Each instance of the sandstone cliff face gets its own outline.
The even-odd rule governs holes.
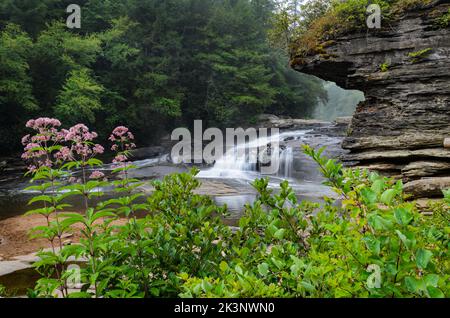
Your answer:
[[[450,10],[450,1],[436,1],[425,8],[407,13],[396,22],[384,26],[379,30],[369,30],[363,34],[351,34],[337,39],[326,44],[326,53],[303,57],[292,56],[292,67],[301,72],[314,75],[325,80],[333,81],[343,88],[362,90],[367,100],[358,105],[347,136],[342,145],[351,152],[342,159],[349,163],[376,169],[391,175],[402,177],[405,182],[412,182],[406,188],[416,197],[428,197],[440,194],[440,188],[450,188],[450,149],[444,147],[444,139],[450,137],[450,28],[436,28],[435,18]],[[425,52],[416,59],[408,54],[420,51]],[[381,71],[380,64],[388,65],[387,71]]]

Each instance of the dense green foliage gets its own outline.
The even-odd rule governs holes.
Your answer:
[[[294,0],[288,0],[281,11],[279,11],[274,19],[274,27],[271,31],[271,38],[274,42],[278,42],[289,50],[292,56],[300,57],[313,53],[323,54],[324,44],[341,35],[367,30],[366,20],[368,16],[367,9],[370,4],[374,4],[379,5],[381,16],[382,26],[388,27],[390,22],[395,20],[407,11],[420,8],[431,3],[431,0],[348,0],[344,1],[336,0],[310,0],[298,6],[298,1]],[[447,27],[446,15],[436,18],[436,25],[440,27]]]
[[[115,130],[121,139],[111,138],[117,146],[116,169],[112,172],[119,177],[107,182],[98,172],[87,179],[87,171],[101,164],[91,149],[100,149],[93,143],[96,136],[83,126],[70,130],[63,142],[58,132],[59,120],[41,119],[29,123],[38,133],[30,139],[40,142],[26,148],[26,157],[36,162],[31,172],[34,185],[28,189],[41,192],[29,202],[40,205],[28,213],[42,215],[47,221],[47,225],[34,229],[34,236],[47,238],[53,249],[39,252],[40,260],[33,265],[43,275],[29,297],[168,297],[450,297],[449,246],[449,224],[450,190],[444,192],[445,199],[435,204],[433,216],[425,217],[418,212],[413,202],[404,202],[402,183],[364,170],[343,169],[341,165],[322,156],[322,151],[305,146],[304,151],[316,161],[322,173],[341,200],[340,205],[326,196],[323,204],[299,201],[287,181],[281,182],[279,194],[268,187],[268,179],[255,180],[253,184],[259,195],[255,202],[246,206],[234,232],[220,220],[227,212],[226,207],[217,207],[208,196],[193,194],[200,182],[195,178],[197,171],[171,175],[152,183],[154,191],[146,196],[140,189],[142,182],[129,178],[129,171],[134,167],[126,161],[128,143],[132,137],[123,126]],[[68,198],[78,198],[85,204],[82,213],[62,212],[72,207],[66,203]],[[80,230],[82,238],[78,244],[64,245],[64,234]],[[64,181],[64,176],[82,170],[82,179],[77,181]],[[113,188],[117,196],[113,199],[106,199],[102,190],[105,186]],[[85,263],[79,268],[70,267],[71,258]],[[145,211],[145,217],[137,217],[137,211]],[[100,199],[94,204],[90,198]]]
[[[194,119],[203,119],[206,125],[224,127],[252,123],[257,115],[265,111],[302,117],[310,115],[318,100],[326,97],[319,80],[289,70],[287,58],[283,53],[270,47],[265,36],[271,25],[274,7],[273,0],[110,0],[77,0],[82,10],[81,29],[68,29],[65,24],[68,14],[64,9],[74,1],[64,0],[4,0],[0,4],[0,152],[10,151],[18,145],[16,136],[23,132],[22,126],[27,118],[38,116],[57,116],[67,123],[88,122],[98,131],[106,134],[119,122],[127,125],[134,130],[140,143],[148,143],[162,132],[167,133],[174,126],[191,125]]]

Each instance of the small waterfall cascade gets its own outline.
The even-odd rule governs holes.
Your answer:
[[[309,131],[307,130],[302,130],[298,131],[292,131],[284,132],[280,134],[267,137],[261,137],[247,143],[237,145],[225,152],[225,154],[215,162],[213,167],[207,170],[201,171],[198,176],[205,178],[232,178],[253,179],[259,170],[257,164],[249,160],[251,154],[258,153],[258,150],[274,141],[282,142],[289,139],[299,139]],[[292,147],[288,146],[280,150],[278,172],[274,174],[279,177],[286,178],[291,178],[293,171],[294,154]]]
[[[281,151],[280,158],[280,164],[279,168],[278,173],[277,175],[281,177],[288,178],[292,177],[293,167],[293,159],[294,159],[293,155],[293,151],[292,147],[286,147],[285,149]]]

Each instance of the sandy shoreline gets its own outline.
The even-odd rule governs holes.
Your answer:
[[[38,251],[42,249],[50,248],[51,246],[48,240],[41,238],[30,238],[30,231],[37,226],[46,226],[46,219],[40,215],[30,215],[28,216],[22,215],[0,220],[0,261],[7,261],[19,256],[27,255]],[[74,230],[69,236],[64,238],[65,241],[69,241],[73,243],[78,242],[80,238],[80,234],[77,230],[80,226],[75,225]],[[120,223],[124,222],[124,218],[114,222]]]
[[[20,216],[12,217],[0,221],[0,261],[10,260],[12,257],[29,254],[37,251],[43,248],[51,247],[48,241],[44,239],[31,239],[29,233],[31,229],[37,226],[42,226],[46,225],[46,221],[44,217],[39,215],[34,215],[26,216],[22,215]]]

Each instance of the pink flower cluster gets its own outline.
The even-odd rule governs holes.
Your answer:
[[[22,143],[24,147],[24,152],[22,156],[24,160],[30,161],[29,171],[33,172],[43,166],[51,167],[55,164],[59,164],[65,161],[80,161],[85,162],[99,154],[103,154],[105,150],[103,146],[92,141],[99,136],[96,132],[91,132],[87,126],[83,124],[78,124],[67,130],[63,129],[59,130],[61,123],[58,119],[43,117],[30,120],[26,123],[26,127],[31,128],[37,132],[33,135],[28,134],[22,138]],[[113,142],[112,150],[118,153],[112,162],[122,166],[126,166],[128,151],[137,147],[133,142],[134,136],[127,127],[121,126],[117,126],[108,139]],[[99,179],[104,177],[103,173],[99,171],[93,171],[90,176],[91,179]],[[56,152],[52,146],[60,146]]]
[[[100,179],[105,177],[104,173],[103,173],[100,171],[93,171],[89,177],[91,179]]]
[[[58,130],[58,128],[61,124],[59,120],[51,118],[44,117],[42,118],[34,119],[30,120],[26,123],[26,127],[30,128],[36,131],[36,134],[32,136],[29,134],[23,137],[21,141],[24,147],[24,153],[22,154],[22,158],[32,162],[29,166],[29,171],[33,172],[40,167],[44,166],[51,167],[53,164],[51,156],[46,150],[50,147],[55,145],[63,139],[63,135]]]
[[[91,157],[98,154],[102,154],[104,152],[104,148],[101,145],[97,144],[92,145],[92,141],[99,135],[95,132],[90,132],[88,127],[83,124],[78,124],[67,130],[62,130],[64,137],[64,141],[71,143],[70,147],[63,147],[56,155],[58,159],[65,160],[71,160],[76,159],[77,154],[81,160],[86,160]]]
[[[117,126],[113,131],[109,138],[109,140],[113,142],[111,149],[113,151],[118,152],[116,156],[112,162],[119,165],[119,167],[125,167],[127,159],[126,152],[137,147],[133,142],[135,136],[130,132],[128,128],[123,126]]]
[[[61,123],[58,119],[43,117],[42,118],[34,119],[29,120],[26,124],[26,128],[31,128],[35,130],[38,130],[46,128],[53,128],[60,127]]]
[[[66,131],[65,138],[66,141],[79,142],[91,141],[99,136],[96,132],[90,132],[88,127],[86,125],[82,124],[78,124],[68,129],[70,130]]]
[[[119,150],[123,151],[130,150],[136,148],[136,146],[133,142],[134,138],[134,135],[130,132],[128,128],[123,126],[117,126],[113,131],[109,138],[109,140],[113,142],[113,144],[111,148],[111,150],[115,151],[119,151]]]

